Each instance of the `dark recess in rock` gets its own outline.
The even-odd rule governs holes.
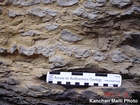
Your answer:
[[[39,77],[40,80],[45,82],[46,80],[46,75],[41,75],[43,76]]]
[[[140,33],[131,33],[126,35],[126,39],[122,42],[122,45],[129,45],[136,48],[140,49]]]

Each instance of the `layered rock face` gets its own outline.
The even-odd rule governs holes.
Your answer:
[[[127,98],[132,99],[134,98],[140,101],[140,29],[140,0],[0,0],[0,105],[90,105],[89,99],[104,98],[102,99],[115,98]],[[46,78],[46,73],[53,70],[88,72],[93,72],[116,73],[121,74],[123,78],[121,87],[117,88],[89,87],[83,88],[79,87],[71,88],[58,85],[49,84],[45,82]],[[113,93],[111,96],[107,94],[108,92]]]

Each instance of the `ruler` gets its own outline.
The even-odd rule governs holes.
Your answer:
[[[117,74],[100,73],[94,73],[78,72],[62,72],[56,71],[52,71],[47,73],[46,82],[49,83],[63,85],[67,85],[82,86],[95,86],[110,87],[120,87],[121,85],[122,79],[121,75]]]

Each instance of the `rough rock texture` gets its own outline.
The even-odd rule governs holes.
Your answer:
[[[62,30],[60,37],[62,39],[65,41],[72,42],[74,42],[82,40],[82,38],[64,29],[65,30]]]
[[[57,0],[58,5],[61,6],[71,6],[77,3],[78,3],[79,0]]]
[[[115,98],[122,99],[126,98],[131,99],[138,99],[140,103],[140,0],[0,0],[0,105],[91,105],[89,99],[108,99]],[[53,70],[88,72],[94,72],[117,73],[123,76],[122,86],[118,88],[96,87],[68,87],[46,83],[46,73]],[[127,103],[120,103],[117,105],[131,105]],[[110,103],[104,104],[103,105],[113,105]]]

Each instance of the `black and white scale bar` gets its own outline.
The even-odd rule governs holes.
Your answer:
[[[66,85],[84,86],[96,86],[111,87],[120,87],[121,85],[122,78],[121,75],[117,74],[113,74],[99,73],[94,73],[78,72],[60,72],[56,71],[58,72],[48,72],[47,75],[46,82],[49,83],[55,84]]]

